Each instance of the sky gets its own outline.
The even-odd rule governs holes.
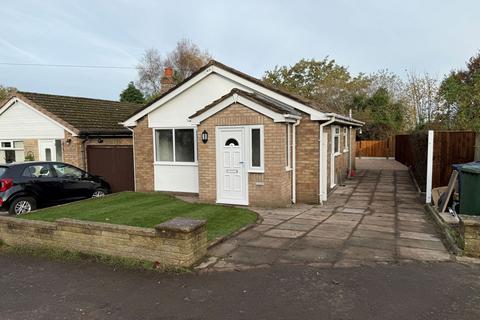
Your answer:
[[[277,65],[290,65],[303,58],[321,59],[327,56],[348,67],[353,74],[374,72],[380,69],[389,69],[404,78],[407,71],[426,72],[440,79],[451,70],[462,68],[467,60],[480,50],[480,1],[476,0],[351,0],[309,1],[257,0],[225,1],[81,0],[17,0],[1,2],[0,11],[0,85],[14,87],[18,90],[118,100],[119,93],[127,86],[128,82],[138,80],[135,66],[146,49],[155,48],[166,54],[174,48],[178,40],[187,38],[208,51],[216,60],[256,77]],[[132,69],[103,69],[14,66],[4,63],[89,65],[130,67]]]

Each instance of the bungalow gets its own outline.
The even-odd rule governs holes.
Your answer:
[[[133,171],[132,132],[118,123],[142,107],[136,104],[85,98],[34,93],[17,91],[11,94],[0,106],[0,164],[4,163],[39,160],[44,161],[61,161],[66,162],[95,174],[104,176],[111,184],[114,191],[133,190]]]
[[[139,191],[160,191],[197,194],[202,201],[228,204],[262,206],[287,206],[294,202],[317,203],[327,200],[328,195],[355,167],[355,132],[363,123],[350,117],[326,112],[317,104],[270,86],[259,80],[213,60],[176,86],[172,87],[125,121],[123,125],[134,133],[135,189]],[[168,83],[173,71],[167,67],[164,79]]]

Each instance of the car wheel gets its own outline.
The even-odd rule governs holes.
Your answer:
[[[97,198],[104,197],[107,193],[107,191],[103,189],[96,189],[92,195],[92,198]]]
[[[12,202],[9,209],[9,213],[12,215],[20,215],[28,213],[36,209],[36,201],[34,198],[30,197],[19,197]]]

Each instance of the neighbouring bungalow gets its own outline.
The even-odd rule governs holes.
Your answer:
[[[104,176],[110,183],[113,191],[133,190],[134,181],[133,174],[132,132],[119,123],[140,108],[142,105],[104,100],[16,91],[11,94],[0,106],[0,163],[6,163],[39,160],[44,161],[63,161],[95,174]]]
[[[134,131],[135,187],[136,191],[157,191],[198,194],[200,201],[227,204],[261,206],[287,206],[293,203],[320,203],[327,200],[329,192],[342,182],[355,167],[355,147],[356,131],[363,123],[350,117],[323,111],[321,106],[270,86],[259,80],[213,60],[176,86],[172,87],[125,121],[122,125]],[[163,81],[171,85],[172,70],[167,67]]]

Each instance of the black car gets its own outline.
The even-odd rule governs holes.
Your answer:
[[[27,213],[38,208],[83,199],[94,197],[100,197],[111,192],[110,186],[105,180],[100,177],[88,174],[87,172],[68,164],[57,162],[26,162],[24,163],[19,163],[0,165],[0,208],[3,210],[8,210],[10,214],[20,214]]]

